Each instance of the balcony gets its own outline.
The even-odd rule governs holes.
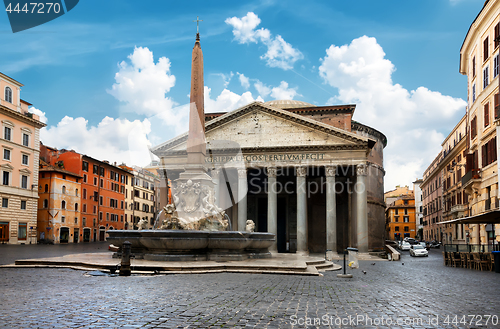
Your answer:
[[[466,210],[466,205],[462,204],[458,204],[451,207],[450,214],[458,213],[463,212]]]
[[[481,181],[480,171],[477,169],[473,169],[465,174],[462,178],[462,188],[467,191],[466,192],[468,195],[472,194],[472,190],[478,188]]]

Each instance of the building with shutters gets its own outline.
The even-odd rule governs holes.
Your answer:
[[[21,99],[20,95],[22,84],[0,72],[0,121],[1,125],[0,138],[0,203],[0,243],[19,244],[31,244],[37,242],[37,220],[38,186],[39,138],[39,130],[46,126],[37,115],[29,112],[28,108],[31,104]]]
[[[500,1],[486,1],[480,12],[469,28],[460,51],[460,73],[467,76],[468,108],[466,119],[469,131],[465,154],[466,158],[466,165],[464,175],[461,182],[461,187],[469,197],[468,207],[470,216],[479,216],[498,210],[498,176],[499,168],[497,160],[499,117],[499,81],[500,65],[499,61],[500,31]],[[491,244],[496,234],[498,238],[500,231],[500,225],[496,225],[496,230],[492,225],[474,224],[469,226],[470,244]]]

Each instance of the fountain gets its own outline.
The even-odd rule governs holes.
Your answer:
[[[135,257],[148,260],[175,261],[218,260],[218,261],[241,260],[251,258],[267,258],[272,257],[268,249],[275,241],[275,234],[264,232],[254,232],[255,225],[252,220],[247,221],[245,231],[232,231],[228,215],[216,203],[213,180],[208,174],[205,165],[206,150],[204,110],[203,55],[201,50],[199,34],[198,32],[192,55],[192,75],[190,101],[189,130],[187,142],[187,163],[172,189],[173,204],[166,204],[157,217],[153,230],[118,230],[108,231],[109,236],[107,240],[121,248],[126,240],[131,243],[131,250]],[[121,258],[121,249],[115,256]]]

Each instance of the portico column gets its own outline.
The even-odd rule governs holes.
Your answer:
[[[238,227],[238,231],[244,231],[246,226],[247,214],[247,193],[248,189],[247,184],[247,173],[245,168],[241,169],[238,169]]]
[[[221,204],[220,201],[220,169],[213,169],[211,172],[212,181],[214,182],[214,193],[215,203],[219,208]]]
[[[297,191],[297,253],[307,253],[308,250],[307,245],[307,206],[306,183],[307,167],[296,167]]]
[[[325,166],[326,182],[326,249],[332,252],[336,252],[337,243],[336,228],[336,201],[335,182],[335,178],[337,167],[335,166]]]
[[[359,252],[368,253],[368,229],[367,206],[367,188],[366,183],[367,169],[365,164],[357,165],[357,178],[354,190],[356,194],[357,222],[357,244]]]
[[[277,204],[276,181],[276,177],[277,169],[274,167],[268,167],[267,170],[268,187],[267,185],[268,190],[267,195],[268,193],[268,232],[276,234],[276,240],[269,249],[274,252],[277,252]]]

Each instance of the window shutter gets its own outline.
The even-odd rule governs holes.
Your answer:
[[[475,169],[474,167],[473,158],[473,154],[467,154],[465,155],[466,159],[466,173],[470,172],[471,170]]]
[[[483,43],[483,51],[484,49],[483,58],[483,62],[486,61],[486,60],[489,56],[489,51],[488,47],[489,43],[489,39],[490,38],[486,37]]]
[[[493,162],[497,160],[497,145],[496,141],[497,137],[495,137],[491,140],[492,142],[492,156],[491,161]]]
[[[500,35],[500,23],[498,24],[496,24],[494,31],[495,40],[494,41],[495,48],[498,47],[499,43],[498,38]]]
[[[478,150],[476,150],[473,154],[473,169],[477,170],[478,168],[479,170],[478,155]]]
[[[499,93],[498,93],[494,95],[494,107],[495,115],[495,119],[498,119],[500,115],[499,110]]]
[[[484,123],[485,127],[489,125],[489,103],[488,103],[484,105]]]
[[[476,61],[475,57],[473,57],[472,62],[472,76],[475,77],[476,75]]]

